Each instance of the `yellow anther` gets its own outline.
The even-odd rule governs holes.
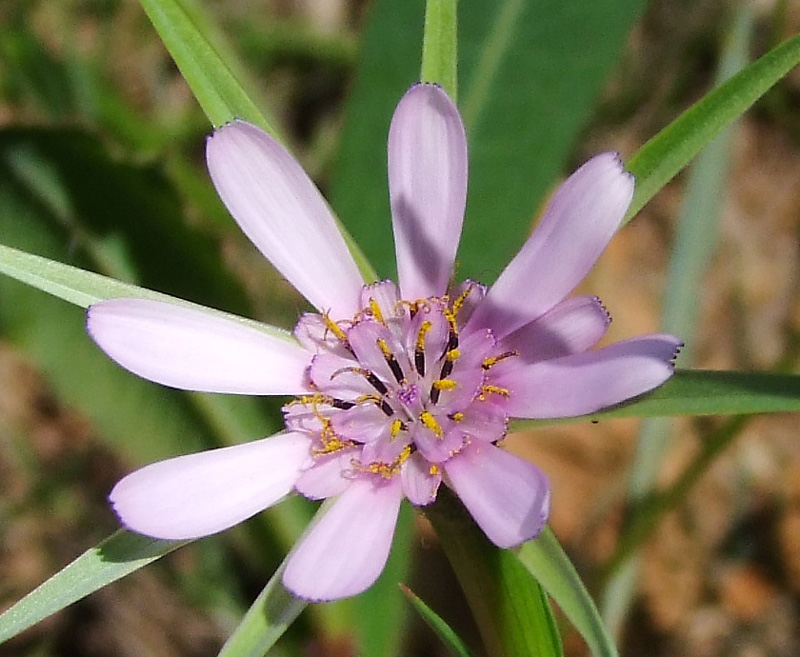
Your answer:
[[[444,435],[441,427],[435,418],[429,411],[424,411],[420,414],[419,418],[422,423],[425,427],[429,429],[433,432],[435,437],[440,438]]]
[[[411,446],[407,445],[403,449],[398,457],[393,461],[388,463],[384,462],[374,462],[364,465],[357,463],[353,463],[355,469],[379,475],[387,479],[391,478],[399,473],[402,465],[411,455]]]
[[[323,313],[322,316],[327,329],[331,331],[339,340],[346,343],[348,342],[346,334],[343,330],[337,323],[333,321],[327,313]]]
[[[481,389],[481,393],[478,398],[481,402],[485,400],[487,394],[495,394],[507,398],[511,395],[508,389],[493,385],[483,385]]]
[[[487,370],[499,362],[508,358],[511,357],[519,356],[520,352],[517,350],[513,350],[502,353],[496,356],[489,357],[483,360],[482,365],[483,369]]]
[[[431,330],[432,326],[432,322],[428,320],[424,320],[421,325],[417,334],[415,345],[415,349],[420,351],[424,351],[424,345],[426,334]]]
[[[368,303],[370,312],[374,319],[380,323],[380,324],[385,326],[385,320],[382,313],[380,307],[373,297],[370,297]]]
[[[459,296],[452,304],[452,311],[454,316],[458,316],[457,315],[473,288],[470,284]]]
[[[458,335],[458,329],[456,320],[456,316],[454,312],[444,307],[443,312],[448,322],[450,329],[454,334]]]
[[[399,419],[394,419],[391,425],[390,432],[390,440],[394,440],[396,438],[400,431],[404,429],[404,423]]]
[[[455,380],[449,379],[440,379],[433,382],[432,387],[438,390],[450,390],[454,389],[458,386]]]
[[[450,417],[454,422],[461,422],[464,418],[464,413],[462,412],[457,412],[450,415]]]
[[[382,353],[385,358],[395,358],[391,350],[385,340],[380,338],[377,340],[377,344]]]
[[[457,348],[449,350],[446,354],[446,359],[451,362],[453,362],[459,358],[460,358],[461,354],[460,350]]]
[[[441,469],[438,464],[431,464],[429,470],[429,474],[434,476],[437,475],[441,474]]]

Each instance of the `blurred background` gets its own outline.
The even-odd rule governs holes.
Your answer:
[[[139,4],[128,0],[0,0],[0,242],[202,303],[290,328],[304,304],[237,230],[213,192],[204,167],[203,146],[210,127]],[[618,631],[622,655],[776,657],[800,655],[800,423],[797,416],[777,415],[745,418],[687,418],[653,428],[628,419],[560,426],[510,437],[508,447],[536,461],[550,475],[554,497],[552,527]],[[140,381],[107,361],[84,335],[82,310],[0,277],[0,611],[118,528],[105,496],[119,478],[138,465],[169,456],[269,435],[279,427],[280,400],[236,399],[179,393]],[[670,312],[693,315],[688,367],[797,372],[800,335],[800,73],[796,69],[737,123],[704,171],[681,174],[613,242],[581,289],[601,297],[614,318],[609,340],[660,330],[680,218],[694,214],[719,218],[706,232],[708,265],[690,275],[696,300]],[[390,111],[418,70],[423,3],[410,2],[414,30],[407,32],[397,3],[356,0],[233,0],[187,4],[221,51],[231,53],[239,75],[344,220],[390,223],[362,197],[386,195],[385,186],[370,190],[349,164],[367,148],[383,157]],[[193,544],[68,608],[0,648],[3,657],[214,656],[314,510],[301,500],[291,500],[234,530]],[[751,59],[800,30],[800,1],[653,0],[637,3],[592,97],[582,98],[574,129],[540,186],[544,196],[560,176],[596,152],[612,149],[628,156],[713,86],[735,30]],[[395,583],[403,580],[480,650],[457,584],[422,514],[406,512],[387,575],[374,590],[352,601],[310,607],[273,651],[275,655],[337,657],[352,655],[446,655],[437,640],[408,607]],[[654,487],[663,491],[684,478],[688,482],[643,524],[638,504]],[[394,85],[378,99],[379,123],[362,111],[369,75],[385,75]],[[482,168],[473,158],[471,176],[493,181],[500,192],[527,172]],[[410,69],[391,48],[376,60],[382,29],[417,55]],[[566,655],[586,655],[581,639],[563,622]],[[636,450],[640,432],[655,431],[656,455]],[[469,203],[472,211],[496,199],[481,187]],[[481,8],[462,0],[465,19],[480,21]],[[518,24],[514,39],[536,45],[525,24]],[[636,541],[620,552],[633,527],[644,527]],[[489,150],[486,141],[470,140],[474,152]],[[532,227],[539,201],[523,218]],[[467,272],[486,280],[497,271],[477,272]],[[548,88],[535,93],[546,103]]]

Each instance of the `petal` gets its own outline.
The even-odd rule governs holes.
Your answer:
[[[564,301],[534,321],[518,329],[501,342],[502,350],[518,350],[522,361],[530,363],[555,358],[588,350],[596,344],[604,335],[611,321],[610,315],[597,297],[579,296]]]
[[[435,500],[442,477],[440,468],[433,466],[416,451],[403,465],[401,472],[401,476],[404,494],[413,505],[420,506],[427,505]]]
[[[362,592],[374,582],[382,571],[388,556],[402,496],[402,489],[399,476],[387,481],[380,481],[376,486],[371,478],[357,478],[315,524],[290,556],[283,577],[284,585],[298,597],[315,601],[327,601],[351,596]]]
[[[137,375],[164,385],[195,391],[259,395],[298,394],[306,391],[305,370],[310,361],[310,354],[288,335],[284,338],[268,334],[241,323],[197,309],[144,299],[115,299],[96,303],[88,309],[87,329],[92,338],[110,358]]]
[[[506,412],[512,417],[537,418],[572,417],[594,412],[644,393],[660,385],[674,373],[673,360],[683,343],[677,337],[665,334],[651,334],[613,344],[595,351],[581,353],[522,366],[509,371],[498,377],[498,384],[509,389],[512,393],[505,405]]]
[[[237,120],[215,131],[207,142],[207,162],[212,180],[222,200],[243,231],[273,265],[320,311],[329,312],[334,319],[350,318],[358,311],[358,299],[363,280],[326,203],[315,186],[293,157],[269,135],[251,124]]]
[[[399,282],[403,298],[411,300],[444,294],[450,280],[463,221],[467,188],[467,148],[465,131],[456,107],[440,87],[430,84],[420,84],[411,88],[399,103],[392,120],[388,143],[388,161],[389,183]]]
[[[295,489],[305,497],[315,500],[323,499],[341,494],[352,483],[352,479],[355,473],[352,466],[353,460],[357,460],[360,450],[355,448],[341,450],[333,454],[316,457],[313,465],[300,475],[295,485]]]
[[[592,158],[565,181],[554,196],[532,235],[491,288],[469,322],[469,328],[485,327],[493,329],[497,338],[501,339],[520,327],[541,316],[572,291],[593,266],[618,227],[630,203],[634,187],[633,177],[625,171],[617,153],[605,153]]]
[[[490,540],[500,547],[505,548],[513,547],[533,538],[541,532],[549,514],[549,484],[543,472],[536,466],[491,444],[474,443],[444,464],[448,482]]]
[[[243,521],[277,502],[291,491],[309,454],[310,440],[305,434],[285,433],[266,439],[179,457],[149,465],[123,478],[111,491],[109,498],[123,525],[138,533],[162,539],[177,540],[192,539],[216,533]]]

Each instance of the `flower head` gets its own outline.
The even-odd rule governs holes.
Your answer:
[[[109,356],[136,374],[169,386],[213,392],[295,396],[284,408],[286,431],[263,440],[176,458],[148,466],[121,480],[109,496],[123,524],[137,532],[165,539],[191,539],[220,531],[251,516],[294,491],[312,499],[336,499],[292,553],[283,576],[286,586],[302,598],[328,600],[356,594],[374,582],[385,564],[402,498],[420,507],[433,501],[442,482],[455,491],[489,539],[502,548],[515,546],[538,535],[549,514],[548,480],[536,466],[499,448],[511,418],[556,418],[589,413],[648,391],[669,379],[680,340],[667,334],[648,335],[589,351],[605,333],[610,317],[596,297],[567,297],[590,269],[621,222],[633,194],[633,181],[615,154],[601,154],[583,165],[557,191],[533,234],[490,289],[470,280],[457,285],[451,281],[466,201],[467,157],[465,132],[456,108],[439,86],[415,85],[398,104],[388,137],[389,181],[399,283],[364,281],[321,195],[293,158],[273,138],[251,125],[238,120],[220,129],[208,140],[207,155],[212,180],[232,215],[255,245],[318,311],[301,316],[293,335],[191,306],[136,299],[117,299],[92,305],[88,315],[88,332]]]

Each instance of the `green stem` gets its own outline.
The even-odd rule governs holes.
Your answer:
[[[426,4],[421,72],[421,81],[438,84],[443,87],[452,100],[456,101],[457,93],[457,0],[428,0]]]
[[[561,642],[546,595],[539,584],[521,563],[513,551],[500,549],[491,543],[476,525],[458,499],[444,487],[440,491],[436,502],[424,510],[436,531],[445,553],[453,568],[468,601],[483,641],[486,653],[490,657],[507,657],[512,655],[561,656],[562,652]]]

